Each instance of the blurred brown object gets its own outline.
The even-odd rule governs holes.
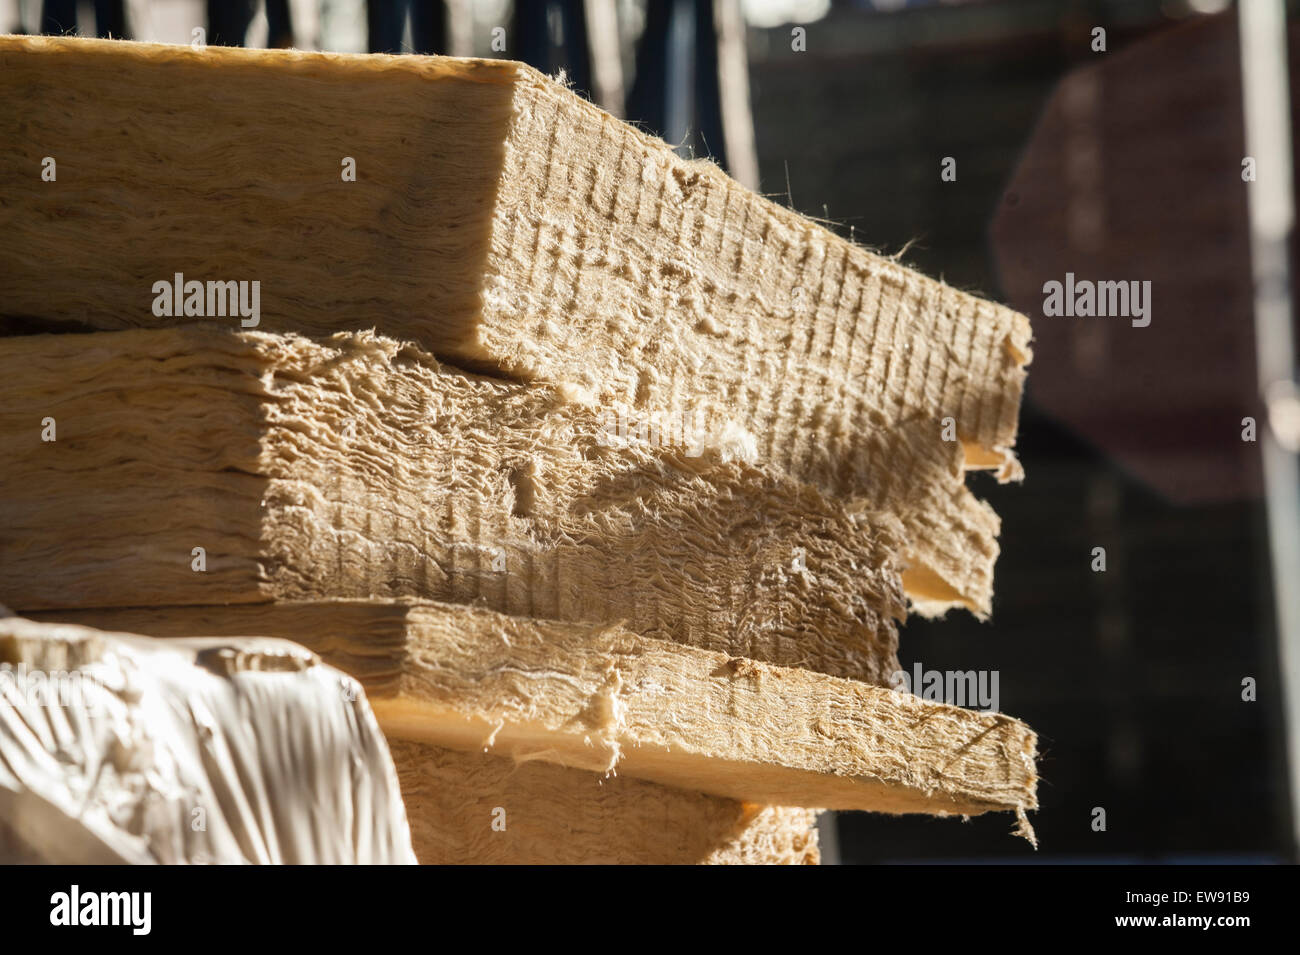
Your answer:
[[[1197,20],[1132,45],[1066,77],[1050,100],[1003,197],[991,230],[1003,287],[1012,305],[1033,318],[1036,375],[1028,393],[1038,405],[1111,456],[1158,492],[1177,503],[1212,502],[1260,493],[1257,445],[1243,440],[1243,417],[1252,416],[1262,428],[1266,417],[1255,392],[1254,344],[1241,97],[1236,20],[1230,13]],[[1044,317],[1044,282],[1065,280],[1068,271],[1078,280],[1151,281],[1150,326],[1136,328],[1127,317]]]

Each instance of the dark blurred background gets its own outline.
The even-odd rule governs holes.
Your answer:
[[[741,181],[857,240],[955,285],[1007,302],[1030,316],[1036,337],[1018,448],[1028,478],[1003,487],[977,473],[971,483],[1004,519],[994,616],[987,624],[956,612],[941,621],[910,620],[901,635],[904,667],[997,671],[1001,707],[1041,734],[1039,852],[1012,836],[1005,815],[956,821],[841,813],[825,828],[826,861],[1295,861],[1276,594],[1300,588],[1300,578],[1274,583],[1260,443],[1242,440],[1243,417],[1268,427],[1257,367],[1249,189],[1237,10],[1217,0],[661,0],[409,3],[351,0],[69,2],[0,0],[0,25],[16,32],[79,32],[186,43],[200,27],[209,43],[512,57],[566,76],[576,90],[696,156],[713,156]],[[1045,318],[1042,285],[1069,272],[1081,278],[1151,281],[1152,323],[1141,329],[1122,319]],[[1096,546],[1106,548],[1106,572],[1091,569]],[[1255,700],[1242,700],[1244,678],[1256,680]],[[1294,68],[1290,103],[1300,102]]]

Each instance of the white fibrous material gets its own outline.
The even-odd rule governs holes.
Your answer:
[[[359,684],[293,642],[261,638],[160,640],[8,617],[0,620],[0,861],[69,864],[208,863],[415,863],[407,820],[389,750]]]

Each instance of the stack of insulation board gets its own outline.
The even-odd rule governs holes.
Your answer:
[[[1013,446],[1030,336],[1025,318],[880,258],[749,192],[707,162],[691,162],[519,63],[428,57],[359,56],[0,37],[0,172],[7,189],[0,210],[0,368],[8,397],[0,411],[0,598],[26,617],[160,637],[284,637],[359,680],[390,743],[421,861],[816,862],[815,809],[955,814],[1010,810],[1030,836],[1025,811],[1036,807],[1035,735],[1013,718],[930,702],[894,690],[898,626],[909,613],[989,612],[999,519],[964,484],[967,469],[1019,479]]]

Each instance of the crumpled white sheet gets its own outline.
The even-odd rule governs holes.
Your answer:
[[[388,746],[359,684],[293,642],[262,638],[157,639],[106,633],[77,626],[37,623],[13,616],[0,618],[0,860],[75,864],[162,863],[415,863],[408,824]]]

